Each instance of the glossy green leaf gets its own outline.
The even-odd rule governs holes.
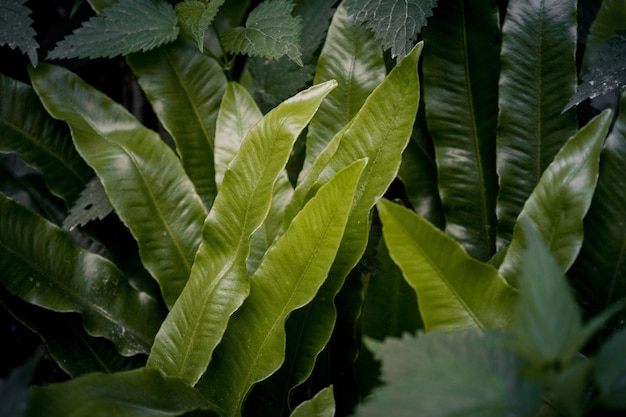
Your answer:
[[[333,392],[333,386],[330,386],[325,388],[316,394],[313,398],[302,403],[296,407],[290,415],[290,417],[335,417],[335,404]]]
[[[454,240],[412,211],[387,200],[381,200],[377,205],[383,226],[383,235],[391,256],[402,271],[405,278],[417,293],[419,306],[426,330],[439,329],[471,328],[476,327],[482,329],[507,327],[512,317],[517,293],[498,274],[497,270],[489,265],[470,257],[462,247]]]
[[[619,114],[612,129],[607,138],[601,155],[598,184],[588,213],[585,219],[583,245],[579,256],[571,271],[573,277],[571,281],[588,313],[595,314],[617,301],[626,297],[626,260],[624,256],[626,247],[626,237],[623,232],[626,228],[626,214],[623,209],[626,205],[626,190],[623,184],[623,170],[626,165],[626,93],[621,97]]]
[[[498,250],[506,246],[512,240],[514,224],[525,202],[532,192],[544,171],[568,138],[575,134],[577,127],[576,110],[561,113],[575,89],[577,82],[575,61],[577,17],[575,0],[561,0],[549,2],[536,2],[514,1],[509,2],[503,29],[500,82],[498,131],[497,136],[497,160],[500,185],[497,204],[498,228]]]
[[[156,133],[146,128],[121,106],[100,92],[89,86],[74,74],[62,68],[43,64],[31,73],[32,82],[47,110],[56,118],[63,119],[69,124],[75,144],[80,154],[97,173],[116,212],[137,240],[142,262],[159,284],[167,306],[172,306],[188,278],[193,260],[201,239],[201,229],[206,213],[203,206],[177,157]]]
[[[619,409],[626,409],[626,363],[623,359],[624,352],[626,348],[626,331],[623,330],[612,337],[600,350],[597,357],[594,372],[594,377],[600,389],[600,401],[607,407]]]
[[[150,0],[122,0],[114,3],[97,15],[93,17],[57,44],[55,48],[48,55],[47,59],[80,58],[90,58],[111,57],[140,51],[144,52],[174,41],[178,36],[179,31],[176,14],[172,6],[165,2]]]
[[[499,28],[496,4],[491,0],[471,1],[455,0],[440,3],[435,14],[424,30],[424,51],[423,68],[426,121],[434,144],[437,161],[439,190],[445,212],[446,232],[460,242],[471,256],[483,261],[488,260],[495,252],[496,217],[495,212],[497,185],[495,153],[495,131],[498,108],[497,103],[497,84],[499,68]]]
[[[125,417],[180,416],[196,410],[202,410],[205,415],[219,415],[220,407],[210,403],[201,393],[177,379],[165,376],[157,370],[142,368],[135,370],[111,374],[95,373],[61,383],[32,388],[26,417],[37,417],[45,415],[51,417],[97,417],[114,416]]]
[[[216,350],[213,359],[200,385],[209,398],[223,407],[227,416],[241,415],[241,408],[248,392],[253,384],[266,378],[277,370],[283,362],[286,342],[285,322],[291,312],[309,303],[313,298],[327,277],[343,236],[357,184],[366,162],[358,161],[336,174],[311,200],[294,219],[284,234],[271,246],[258,269],[251,278],[250,294],[240,309],[233,314],[223,340]]]
[[[383,379],[386,384],[373,393],[370,398],[366,399],[355,415],[359,417],[388,415],[396,417],[422,416],[437,417],[499,417],[507,415],[535,416],[541,404],[541,391],[529,380],[522,378],[523,363],[516,354],[501,347],[506,340],[499,334],[470,331],[435,332],[425,334],[420,332],[416,338],[406,335],[401,339],[388,339],[383,343],[366,340],[366,344],[371,347],[383,364]]]
[[[519,216],[514,231],[514,237],[499,268],[500,274],[510,283],[515,286],[523,264],[522,254],[526,244],[521,234],[520,223],[524,219],[530,219],[537,229],[555,257],[563,272],[568,270],[578,255],[583,241],[583,220],[590,206],[598,178],[598,168],[601,150],[611,122],[612,112],[607,110],[592,120],[574,136],[568,140],[542,175],[538,183]]]
[[[35,37],[36,33],[32,26],[33,21],[30,16],[31,12],[29,8],[24,4],[27,0],[14,0],[3,5],[0,9],[0,45],[8,45],[11,49],[19,48],[22,52],[27,54],[32,65],[37,66],[38,60],[37,50],[39,46]]]
[[[307,125],[323,98],[336,85],[333,81],[307,89],[286,101],[265,116],[248,134],[225,174],[222,186],[202,230],[203,240],[198,251],[188,283],[158,333],[148,361],[148,366],[160,369],[169,375],[178,376],[190,385],[194,385],[206,370],[213,351],[222,338],[230,317],[241,305],[249,292],[249,279],[245,264],[250,250],[250,237],[263,222],[270,208],[274,183],[286,164],[293,144],[303,128]]]
[[[311,372],[315,359],[330,339],[336,318],[336,310],[333,300],[343,285],[348,274],[356,265],[366,249],[369,233],[371,212],[375,203],[384,193],[397,174],[401,159],[402,152],[410,138],[419,100],[419,82],[417,76],[417,63],[422,47],[421,42],[396,66],[386,78],[370,95],[362,107],[349,124],[337,134],[313,165],[309,173],[297,187],[290,205],[286,210],[285,219],[291,218],[293,209],[312,196],[319,186],[332,177],[341,169],[359,159],[368,158],[369,162],[361,176],[344,236],[328,278],[312,302],[306,307],[295,312],[288,321],[288,334],[301,335],[288,340],[285,370],[289,375],[285,377],[290,387],[296,386],[305,380]]]
[[[82,314],[85,328],[91,335],[104,337],[114,342],[121,353],[125,355],[148,352],[164,313],[161,306],[151,297],[132,288],[117,267],[108,260],[82,249],[75,245],[70,235],[0,193],[0,267],[2,283],[10,292],[28,302],[58,312],[76,312]]]
[[[178,153],[181,158],[183,166],[208,211],[216,195],[215,174],[213,163],[214,142],[217,117],[221,99],[226,88],[227,80],[220,65],[213,59],[201,53],[190,43],[177,42],[172,45],[144,54],[134,54],[127,57],[127,61],[135,74],[141,87],[145,93],[161,123],[174,139]]]
[[[92,171],[84,162],[74,148],[69,132],[63,125],[50,117],[42,106],[36,94],[30,86],[4,76],[0,74],[0,148],[0,152],[14,152],[24,161],[31,166],[38,168],[44,175],[51,191],[65,200],[68,206],[73,203],[93,175]]]
[[[353,18],[348,15],[344,6],[340,5],[333,16],[324,45],[319,57],[315,74],[314,85],[334,78],[339,85],[325,100],[311,122],[307,135],[306,156],[299,178],[304,178],[313,163],[329,142],[354,116],[359,110],[369,95],[384,79],[386,72],[381,49],[371,33],[355,23]]]

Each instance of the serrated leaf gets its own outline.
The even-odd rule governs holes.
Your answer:
[[[200,51],[203,51],[204,36],[209,26],[212,22],[225,0],[211,0],[207,2],[196,0],[187,0],[180,3],[176,4],[175,9],[180,24],[183,30],[189,33],[196,42]]]
[[[165,374],[178,376],[188,384],[195,385],[209,365],[213,351],[221,339],[231,316],[241,305],[249,293],[249,280],[246,264],[250,249],[250,237],[264,221],[270,208],[274,183],[287,162],[292,147],[301,130],[306,126],[317,109],[321,101],[337,83],[327,82],[304,91],[284,102],[265,116],[248,134],[225,174],[220,191],[202,229],[203,240],[197,252],[189,280],[182,293],[158,333],[148,360],[148,366],[162,370]]]
[[[506,328],[512,319],[517,292],[506,283],[492,266],[470,257],[458,243],[412,211],[389,201],[382,199],[377,205],[383,226],[383,235],[392,258],[402,271],[405,278],[417,293],[419,306],[426,330],[435,329],[452,329],[476,327],[483,330],[490,328]]]
[[[589,68],[589,72],[583,76],[583,83],[579,85],[575,94],[573,95],[563,111],[567,111],[570,108],[577,105],[587,99],[593,99],[614,90],[626,87],[626,31],[620,31],[615,36],[608,40],[606,46],[596,51],[592,65]]]
[[[95,176],[88,184],[74,204],[63,223],[64,228],[71,231],[77,226],[83,226],[93,220],[99,219],[103,219],[112,212],[113,208],[99,179]]]
[[[268,0],[259,4],[248,16],[245,27],[238,27],[227,30],[222,36],[222,42],[226,50],[232,53],[266,57],[272,59],[276,59],[286,55],[300,66],[304,66],[301,59],[300,40],[302,28],[301,18],[291,16],[294,5],[290,0]]]
[[[24,5],[27,0],[9,0],[8,5],[6,2],[0,8],[0,45],[7,45],[13,49],[17,48],[27,54],[32,65],[36,67],[38,62],[37,50],[39,46],[35,38],[36,32],[31,26],[33,22],[30,16],[31,12],[29,8]]]
[[[384,49],[391,49],[392,58],[402,59],[412,48],[419,32],[426,23],[427,18],[433,14],[432,9],[437,5],[437,0],[348,0],[344,3],[350,15],[354,15],[357,21],[364,24],[374,31],[377,39],[381,40]]]
[[[335,417],[335,404],[333,388],[332,385],[321,390],[312,398],[300,404],[294,409],[290,415],[290,417]]]
[[[131,417],[155,417],[180,416],[196,410],[202,410],[204,415],[214,416],[220,414],[220,407],[209,402],[201,393],[177,379],[165,376],[156,370],[143,368],[110,374],[94,373],[65,382],[32,388],[28,411],[26,417],[46,416],[51,417],[64,417],[68,416],[81,417],[108,416]]]
[[[253,385],[274,373],[283,364],[286,340],[285,322],[290,313],[311,301],[327,277],[343,236],[357,184],[366,161],[360,160],[341,171],[326,184],[318,192],[296,216],[285,233],[271,246],[251,280],[250,294],[242,306],[231,318],[228,328],[200,385],[203,391],[226,410],[226,415],[234,417],[241,414],[241,408],[248,392]]]
[[[568,140],[544,172],[532,193],[524,205],[514,227],[513,239],[499,268],[500,274],[514,286],[523,264],[521,255],[526,245],[523,237],[520,222],[527,217],[532,221],[558,262],[564,273],[569,269],[578,255],[582,245],[584,228],[583,220],[590,206],[598,178],[599,163],[602,146],[610,125],[612,114],[612,110],[606,110],[591,121]]]
[[[521,376],[523,363],[515,353],[499,347],[505,339],[500,335],[491,333],[484,335],[476,331],[454,332],[435,332],[425,334],[420,331],[416,337],[406,335],[401,339],[387,339],[383,344],[365,339],[366,345],[374,351],[376,357],[382,361],[384,386],[375,391],[357,410],[355,416],[362,417],[387,415],[397,417],[422,416],[435,417],[500,417],[506,415],[534,416],[541,403],[541,390]]]
[[[43,64],[29,73],[34,86],[49,113],[69,124],[76,148],[97,173],[116,212],[137,240],[142,263],[159,284],[167,306],[172,306],[188,278],[196,251],[201,241],[201,228],[206,215],[206,211],[178,158],[154,131],[148,129],[124,108],[101,92],[91,87],[76,75],[63,68]]]
[[[0,193],[0,267],[2,284],[13,294],[30,303],[58,312],[76,312],[82,314],[84,327],[90,335],[108,338],[115,343],[121,354],[128,355],[147,353],[164,314],[161,305],[150,296],[131,287],[127,279],[116,266],[106,259],[82,249],[75,245],[69,234]]]
[[[167,2],[155,0],[121,0],[90,19],[59,43],[48,55],[47,59],[110,57],[129,54],[133,52],[146,51],[153,49],[161,45],[172,42],[177,38],[179,30],[175,11]]]

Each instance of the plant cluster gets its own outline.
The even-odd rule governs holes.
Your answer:
[[[0,7],[2,53],[25,53],[13,77],[0,73],[0,302],[7,313],[46,345],[22,365],[16,363],[1,382],[2,416],[370,416],[595,416],[626,411],[626,333],[622,300],[626,295],[626,190],[622,174],[626,159],[626,8],[622,1],[430,0],[272,0],[239,2],[222,0],[94,0],[69,2],[79,27],[58,40],[22,0]],[[122,104],[80,76],[115,58],[127,72],[132,98]],[[44,363],[58,371],[51,380],[32,381]]]

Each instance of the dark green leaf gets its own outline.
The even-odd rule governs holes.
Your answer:
[[[216,120],[220,102],[225,90],[227,81],[222,69],[214,59],[198,52],[191,43],[179,41],[173,44],[145,54],[133,54],[127,57],[127,61],[135,74],[152,107],[160,121],[173,138],[185,171],[193,183],[196,191],[202,200],[207,210],[211,207],[216,194],[215,175],[213,159]]]
[[[95,176],[87,185],[70,210],[68,215],[63,223],[63,227],[71,231],[77,226],[84,226],[89,222],[96,219],[103,219],[112,212],[113,208],[99,179]]]
[[[195,0],[186,0],[175,5],[175,9],[181,26],[196,42],[200,51],[203,52],[204,37],[206,32],[216,15],[225,0],[211,0],[207,2]]]
[[[381,40],[384,49],[391,49],[391,54],[393,58],[401,59],[412,49],[418,34],[426,23],[427,18],[433,14],[432,9],[437,5],[437,0],[347,0],[345,5],[351,15],[355,16],[357,22],[366,24],[368,28],[373,30],[377,39]]]
[[[301,18],[290,15],[295,5],[290,0],[268,0],[259,4],[248,16],[245,27],[238,27],[227,30],[222,36],[222,41],[225,49],[231,53],[265,57],[272,59],[276,59],[286,55],[300,66],[304,65],[301,59],[300,40],[302,28]]]
[[[47,59],[112,57],[119,55],[126,55],[133,52],[146,51],[175,40],[178,35],[177,17],[173,8],[166,1],[150,0],[121,0],[92,18],[59,43],[48,55]]]
[[[576,111],[572,110],[562,115],[563,108],[575,90],[576,80],[575,52],[576,48],[576,0],[561,0],[548,2],[509,1],[503,29],[499,99],[499,108],[497,142],[497,162],[500,188],[497,203],[497,250],[504,248],[511,242],[515,222],[525,202],[539,181],[542,174],[568,138],[576,133],[577,126]]]
[[[621,409],[626,409],[626,362],[624,359],[624,353],[626,350],[626,329],[614,335],[600,350],[597,357],[594,372],[594,377],[600,389],[600,400],[606,407]]]
[[[469,256],[457,242],[412,211],[383,199],[377,205],[383,226],[383,235],[391,256],[402,271],[405,278],[417,293],[419,306],[426,330],[435,329],[452,329],[477,327],[483,330],[490,328],[507,328],[513,315],[517,292],[506,283],[493,267]]]
[[[0,75],[0,152],[14,152],[26,163],[38,169],[42,172],[51,191],[65,200],[68,207],[72,204],[82,191],[93,176],[93,172],[80,157],[73,144],[67,128],[60,122],[53,120],[43,107],[32,87],[4,76]]]
[[[302,403],[296,407],[290,415],[290,417],[335,417],[335,404],[333,392],[333,386],[329,386],[316,394],[313,398]]]
[[[583,76],[584,82],[578,86],[578,90],[571,98],[564,110],[577,105],[588,98],[592,99],[617,89],[623,89],[626,85],[626,31],[620,31],[616,36],[608,40],[606,46],[596,52],[593,64],[588,68],[589,72]]]
[[[36,71],[31,71],[31,81],[47,109],[55,117],[67,121],[71,129],[75,145],[83,157],[96,171],[116,212],[133,234],[138,243],[142,262],[159,284],[167,306],[172,306],[188,278],[194,258],[201,239],[201,227],[206,216],[206,212],[191,182],[185,173],[179,159],[157,134],[141,125],[128,111],[101,92],[88,85],[74,74],[62,68],[41,64]]]
[[[164,315],[162,308],[156,301],[145,293],[134,290],[117,267],[104,258],[81,249],[74,244],[69,234],[9,199],[0,194],[0,267],[2,283],[10,292],[33,304],[60,312],[78,312],[82,314],[85,328],[91,335],[105,337],[114,342],[123,355],[132,355],[138,353],[147,353]]]
[[[194,388],[188,386],[178,379],[162,375],[158,370],[142,368],[135,370],[111,374],[95,373],[71,380],[67,382],[32,388],[28,411],[25,417],[69,417],[145,417],[180,416],[195,410],[204,410],[208,416],[219,415],[221,409],[216,405],[212,404]]]
[[[592,120],[573,137],[569,139],[542,175],[537,185],[524,205],[514,228],[514,237],[499,268],[500,274],[514,286],[524,263],[520,258],[525,246],[520,223],[524,219],[529,219],[534,223],[542,238],[556,258],[563,274],[568,270],[578,255],[583,241],[583,220],[590,206],[598,178],[600,153],[612,119],[612,112],[607,110]]]
[[[497,186],[495,151],[495,134],[497,111],[497,89],[499,65],[499,30],[496,4],[491,0],[472,1],[452,0],[442,2],[424,32],[424,53],[423,68],[426,121],[434,144],[437,161],[439,190],[446,217],[446,232],[460,242],[471,256],[483,261],[488,260],[495,252],[496,215],[495,211]]]
[[[500,348],[501,336],[489,333],[485,335],[478,332],[435,332],[425,334],[419,332],[416,338],[405,335],[402,339],[388,339],[383,343],[366,340],[366,344],[371,347],[383,364],[383,380],[387,384],[374,392],[357,411],[358,417],[387,415],[397,417],[421,416],[436,417],[500,417],[506,415],[535,415],[541,402],[540,390],[522,377],[521,373],[523,362],[512,352]]]
[[[33,66],[37,66],[38,60],[37,50],[39,46],[35,38],[36,32],[31,26],[33,22],[30,16],[31,11],[24,4],[27,0],[9,0],[8,3],[4,3],[0,8],[0,45],[8,45],[11,49],[19,48],[22,52],[27,54]]]

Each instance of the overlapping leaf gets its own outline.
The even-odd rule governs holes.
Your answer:
[[[499,46],[499,27],[495,2],[488,0],[467,2],[462,0],[454,0],[441,3],[423,34],[425,43],[423,65],[426,120],[434,145],[437,162],[439,191],[446,218],[445,231],[459,241],[471,256],[484,261],[488,259],[495,253],[496,206],[497,181],[495,159],[495,131],[498,108],[497,101]]]
[[[602,146],[610,125],[612,112],[607,110],[592,120],[564,145],[553,161],[544,172],[533,192],[526,202],[514,228],[513,240],[499,269],[500,274],[514,286],[523,264],[522,254],[526,244],[521,233],[520,222],[530,218],[550,250],[554,254],[563,273],[568,270],[578,255],[583,241],[583,219],[589,209],[598,178],[598,167]]]
[[[167,2],[151,0],[120,0],[90,19],[59,43],[48,55],[47,59],[72,58],[88,58],[111,57],[141,51],[147,51],[173,41],[177,38],[179,31],[176,14],[173,8]]]
[[[514,224],[525,202],[537,184],[542,174],[567,139],[576,132],[577,124],[576,112],[572,110],[562,114],[562,110],[575,90],[576,80],[575,54],[576,48],[576,0],[552,2],[510,2],[503,27],[502,68],[500,79],[498,132],[497,141],[497,160],[500,185],[497,204],[498,228],[498,250],[508,245],[512,239]]]
[[[209,26],[215,17],[224,0],[211,0],[207,2],[195,0],[186,0],[175,5],[175,9],[181,26],[186,32],[190,34],[197,44],[201,53],[203,50],[204,36]]]
[[[0,45],[8,45],[11,49],[19,48],[22,52],[27,54],[31,63],[37,67],[38,59],[37,50],[39,46],[35,38],[36,33],[32,26],[32,20],[30,17],[31,10],[24,4],[27,0],[15,0],[1,6],[0,11]]]
[[[146,128],[121,106],[100,92],[90,87],[74,74],[62,68],[48,65],[40,65],[37,70],[31,71],[31,80],[45,107],[54,117],[65,120],[70,125],[75,145],[82,156],[98,175],[115,210],[138,242],[141,259],[145,267],[159,283],[165,301],[168,306],[172,306],[188,278],[196,251],[201,239],[201,229],[206,212],[179,160],[169,147],[152,131]]]
[[[335,85],[334,81],[309,88],[288,100],[266,115],[248,134],[225,174],[223,182],[212,209],[203,226],[203,240],[196,256],[190,278],[183,292],[158,333],[148,361],[148,366],[160,369],[168,375],[178,376],[190,385],[194,385],[205,371],[210,361],[212,353],[222,337],[230,317],[241,305],[249,292],[249,279],[245,264],[250,250],[250,237],[263,222],[270,208],[274,183],[287,162],[292,147],[297,137],[310,120],[324,97]]]
[[[39,169],[44,175],[49,188],[58,196],[63,198],[69,207],[79,195],[93,175],[93,171],[86,165],[74,148],[69,132],[61,123],[53,120],[41,105],[37,96],[30,86],[4,76],[0,75],[0,150],[4,152],[14,152],[24,161],[28,164]]]
[[[383,234],[392,259],[398,264],[405,278],[417,293],[419,306],[426,330],[436,329],[481,328],[506,328],[512,319],[515,301],[517,297],[516,291],[501,278],[495,268],[470,257],[459,244],[412,211],[386,200],[381,200],[377,205],[383,226]]]
[[[153,298],[132,288],[128,281],[114,264],[99,256],[81,249],[74,244],[70,235],[22,206],[0,194],[0,266],[2,283],[10,292],[28,302],[57,312],[76,312],[82,314],[85,329],[92,335],[107,338],[115,343],[119,351],[125,355],[148,352],[164,313],[160,305]]]
[[[172,45],[144,54],[135,54],[128,56],[127,61],[138,78],[138,82],[145,93],[159,119],[165,128],[173,137],[184,168],[207,209],[211,207],[216,194],[215,175],[213,161],[215,130],[217,116],[221,99],[226,87],[227,81],[221,67],[214,59],[200,53],[189,43],[177,42]]]
[[[258,269],[251,278],[250,295],[231,319],[223,340],[215,352],[214,359],[208,369],[202,387],[215,402],[219,402],[229,416],[239,415],[246,396],[253,384],[266,378],[277,370],[284,360],[286,337],[284,326],[287,318],[292,311],[305,305],[312,300],[327,276],[340,244],[352,205],[352,201],[360,175],[365,165],[365,161],[358,161],[336,174],[311,200],[294,219],[285,233],[271,246]]]

